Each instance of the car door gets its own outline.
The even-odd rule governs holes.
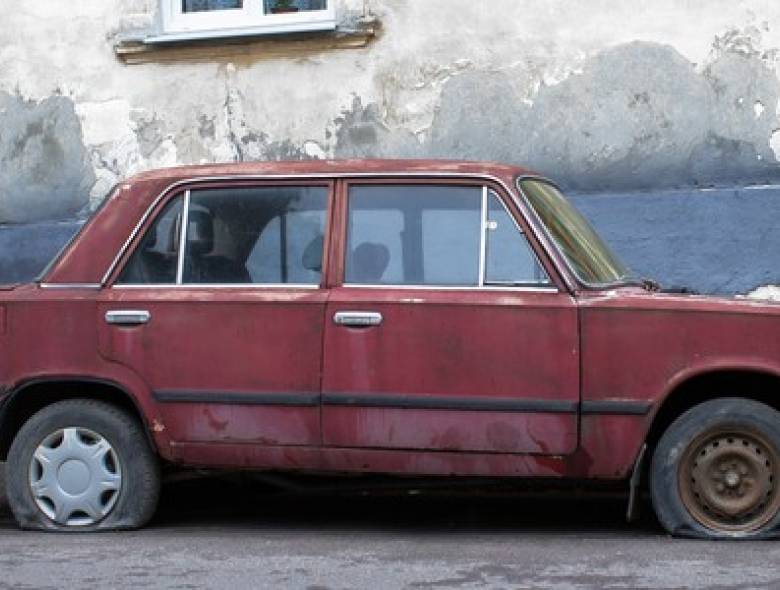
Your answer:
[[[178,443],[244,443],[248,445],[317,446],[320,442],[320,388],[323,324],[326,296],[321,279],[331,187],[329,182],[210,186],[183,191],[162,200],[105,292],[99,307],[101,328],[100,343],[103,355],[134,370],[145,380],[160,408],[167,434]]]
[[[579,386],[578,316],[573,298],[552,279],[552,267],[540,261],[541,253],[528,238],[511,199],[499,188],[463,180],[458,182],[350,182],[342,189],[340,247],[335,251],[343,266],[328,301],[326,317],[322,424],[324,445],[332,447],[502,453],[567,454],[577,446]]]

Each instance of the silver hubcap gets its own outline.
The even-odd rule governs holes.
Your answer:
[[[60,525],[73,526],[86,526],[97,523],[110,513],[118,498],[122,483],[121,468],[115,451],[104,437],[88,429],[74,427],[60,430],[46,437],[36,449],[30,464],[29,479],[32,495],[39,509],[48,517]]]

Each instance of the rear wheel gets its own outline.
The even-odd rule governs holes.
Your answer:
[[[150,519],[156,507],[160,485],[159,466],[140,424],[123,410],[102,402],[90,400],[68,400],[48,406],[31,417],[19,431],[10,449],[7,464],[7,493],[10,506],[19,524],[24,528],[67,531],[110,530],[141,527]]]
[[[676,420],[663,435],[654,453],[651,471],[651,490],[654,507],[661,523],[671,534],[711,538],[756,538],[769,535],[776,528],[780,515],[780,413],[761,403],[743,399],[727,398],[704,403],[693,408]]]

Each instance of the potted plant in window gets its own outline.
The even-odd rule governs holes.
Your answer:
[[[271,9],[271,14],[276,14],[293,13],[299,11],[299,7],[294,4],[292,0],[275,0]]]

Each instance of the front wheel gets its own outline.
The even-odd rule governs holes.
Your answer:
[[[9,504],[20,526],[29,529],[69,531],[110,530],[136,528],[144,525],[152,517],[159,495],[160,479],[158,462],[138,421],[119,408],[95,400],[68,400],[53,404],[33,415],[22,427],[12,443],[7,462],[7,492]]]
[[[662,436],[654,453],[651,469],[651,494],[654,507],[661,524],[673,535],[707,538],[759,538],[772,535],[780,519],[780,413],[761,403],[745,399],[723,398],[697,405],[677,419]]]

